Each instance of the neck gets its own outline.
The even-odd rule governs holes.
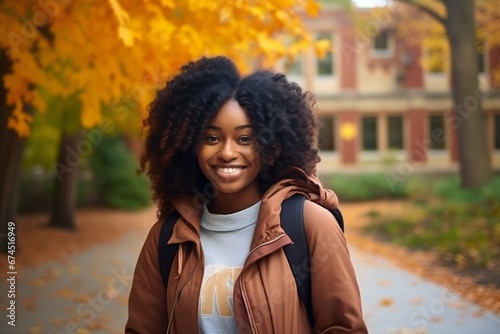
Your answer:
[[[260,193],[256,193],[252,196],[242,196],[240,195],[236,196],[232,194],[220,194],[215,197],[207,206],[208,210],[212,213],[219,214],[228,214],[240,211],[245,209],[255,204],[261,200],[262,196]]]

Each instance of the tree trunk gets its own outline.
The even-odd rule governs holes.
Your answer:
[[[460,172],[462,185],[467,188],[475,188],[487,182],[491,176],[491,168],[490,153],[488,149],[486,125],[482,107],[481,94],[477,94],[478,84],[478,58],[475,34],[474,15],[474,0],[445,0],[447,9],[446,28],[450,43],[452,67],[451,71],[452,93],[456,122],[453,130],[457,132],[459,151]]]
[[[81,155],[78,150],[82,137],[80,132],[70,134],[63,132],[59,148],[58,161],[54,168],[55,176],[55,194],[51,219],[49,224],[50,226],[71,229],[75,229],[76,225],[74,219],[76,210],[78,178],[78,172],[82,159]]]
[[[6,88],[0,83],[0,252],[7,252],[7,242],[8,222],[16,222],[17,215],[18,211],[19,183],[21,171],[21,162],[26,139],[18,136],[16,132],[7,128],[7,121],[13,109],[6,104]],[[12,63],[3,50],[0,50],[0,76],[2,77],[11,71]],[[16,237],[19,233],[19,229],[16,225]],[[18,243],[15,251],[19,250]]]

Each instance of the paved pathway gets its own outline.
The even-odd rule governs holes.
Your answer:
[[[121,333],[127,316],[127,301],[133,269],[145,235],[141,233],[130,233],[116,243],[96,246],[63,262],[47,263],[39,267],[20,271],[16,278],[16,327],[6,324],[10,320],[6,317],[7,287],[3,279],[0,288],[0,302],[1,306],[0,333],[50,333],[54,334],[67,333]],[[380,257],[367,254],[353,249],[352,254],[358,276],[363,299],[366,320],[372,334],[405,334],[418,333],[439,334],[443,333],[458,334],[491,334],[500,333],[500,317],[487,312],[482,312],[475,306],[464,301],[452,292],[441,286],[430,283],[398,268]]]
[[[432,283],[401,269],[379,256],[372,255],[352,249],[351,253],[359,281],[366,321],[372,334],[500,334],[500,316],[481,310],[475,305],[465,301],[452,291],[443,286]]]

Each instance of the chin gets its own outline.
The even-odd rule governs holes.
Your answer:
[[[219,194],[235,194],[242,190],[240,187],[234,187],[218,186],[216,185],[215,187],[217,190]]]

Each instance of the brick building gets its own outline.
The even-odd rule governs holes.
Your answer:
[[[332,48],[325,58],[319,60],[312,49],[299,56],[294,62],[280,63],[276,69],[287,74],[289,78],[315,94],[324,124],[320,137],[321,161],[318,171],[339,170],[365,170],[385,168],[406,162],[416,168],[446,170],[457,169],[458,151],[455,129],[460,121],[451,117],[452,102],[450,95],[449,74],[438,66],[430,69],[423,66],[421,60],[426,51],[422,46],[406,43],[404,39],[396,35],[389,14],[382,17],[370,19],[370,12],[366,9],[359,9],[361,15],[369,18],[363,28],[355,27],[350,16],[339,9],[324,9],[317,18],[304,17],[305,24],[318,38],[331,40]],[[485,117],[493,167],[500,170],[500,87],[493,84],[491,78],[491,69],[500,66],[500,46],[489,47],[486,42],[483,54],[479,54],[480,90],[466,100],[462,107],[464,118],[478,101],[482,102]]]

